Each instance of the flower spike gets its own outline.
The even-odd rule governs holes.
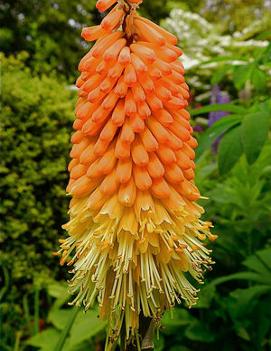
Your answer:
[[[72,197],[69,210],[70,220],[64,227],[70,236],[61,242],[61,262],[73,266],[73,277],[70,282],[70,291],[77,295],[73,303],[86,309],[90,308],[98,301],[101,317],[110,320],[106,350],[111,350],[123,330],[127,344],[137,340],[142,316],[157,321],[167,309],[182,301],[189,306],[196,304],[198,291],[191,283],[191,277],[199,283],[203,283],[203,273],[213,263],[206,245],[206,237],[212,241],[217,237],[210,233],[211,222],[203,222],[200,218],[204,210],[196,202],[201,196],[194,182],[194,164],[196,141],[193,137],[187,108],[189,97],[189,89],[185,82],[183,65],[179,59],[182,53],[176,46],[176,37],[152,22],[138,15],[136,10],[142,0],[98,0],[97,9],[102,12],[109,10],[100,25],[83,29],[82,36],[86,41],[97,41],[79,64],[80,76],[76,83],[79,90],[75,114],[74,133],[71,140],[73,145],[70,155],[72,159],[69,165],[70,181],[66,190]]]

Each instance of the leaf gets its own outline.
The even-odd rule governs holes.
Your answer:
[[[192,350],[184,346],[174,345],[176,346],[171,347],[169,351],[192,351]]]
[[[217,121],[209,128],[206,131],[199,139],[199,146],[197,149],[197,158],[207,149],[211,147],[212,143],[222,134],[224,133],[231,128],[235,126],[241,122],[241,117],[237,115],[231,115]]]
[[[257,251],[257,252],[247,258],[242,264],[253,271],[240,272],[232,274],[222,277],[214,279],[209,285],[217,285],[233,280],[246,280],[256,282],[265,286],[271,286],[271,266],[270,262],[271,252],[271,247],[265,249]]]
[[[249,333],[247,331],[244,327],[241,327],[236,330],[238,336],[247,341],[250,341],[251,339]]]
[[[255,344],[261,345],[263,346],[267,336],[267,339],[269,335],[269,341],[270,339],[271,317],[270,301],[270,297],[266,295],[266,297],[267,298],[258,300],[258,304],[254,310],[253,313],[253,330],[255,333]]]
[[[35,347],[39,347],[41,351],[52,351],[57,343],[57,342],[59,338],[60,334],[56,329],[50,328],[49,328],[35,335],[29,339],[27,340],[27,344]]]
[[[73,310],[72,308],[68,309],[54,309],[54,308],[50,310],[48,317],[48,321],[52,323],[57,329],[62,330],[63,330],[67,322],[67,320],[69,320],[73,314]]]
[[[207,61],[203,61],[202,64],[208,64],[216,62],[223,62],[238,61],[242,61],[246,62],[246,59],[238,55],[230,55],[224,56],[220,55],[222,56],[218,56]]]
[[[266,86],[266,74],[261,70],[257,67],[255,67],[252,72],[251,77],[252,84],[254,85],[256,89],[261,90],[265,88]]]
[[[270,275],[270,284],[271,282],[271,266],[270,262],[271,252],[271,248],[267,248],[256,252],[255,254],[248,257],[243,263],[243,265],[260,274],[261,275]]]
[[[197,320],[198,321],[193,322],[186,330],[185,332],[185,336],[191,340],[203,342],[207,342],[208,343],[214,341],[215,338],[213,334],[206,326],[206,325],[201,322]]]
[[[154,347],[155,351],[163,351],[165,348],[165,340],[163,336],[161,335],[159,335],[159,339],[155,337],[154,338]]]
[[[241,114],[245,112],[245,110],[243,107],[237,106],[231,103],[226,103],[224,104],[211,104],[207,106],[205,106],[201,108],[194,109],[189,113],[193,116],[195,116],[211,112],[224,111],[226,112],[239,113]]]
[[[266,140],[268,135],[269,123],[269,114],[265,112],[257,112],[255,113],[251,113],[246,116],[243,120],[241,134],[242,132],[242,142],[244,150],[247,160],[249,164],[253,164],[257,159]]]
[[[67,344],[65,344],[65,349],[64,347],[63,351],[86,351],[86,350],[90,351],[94,351],[94,349],[89,341],[85,341],[79,344],[77,344],[73,346],[69,347],[69,341],[68,339]]]
[[[224,175],[229,172],[242,155],[243,151],[241,141],[240,125],[239,127],[234,128],[227,132],[227,134],[225,135],[220,143],[218,151],[218,165],[220,173]]]
[[[230,298],[228,299],[227,308],[233,322],[235,331],[238,335],[246,340],[249,340],[251,336],[251,332],[248,332],[252,330],[254,335],[255,331],[258,334],[257,327],[254,325],[258,318],[257,318],[256,314],[258,310],[261,305],[261,301],[264,299],[268,301],[270,298],[271,286],[260,285],[256,285],[245,289],[237,289],[230,293]],[[261,317],[265,317],[262,312]],[[261,335],[258,335],[260,339],[261,339]],[[262,323],[262,318],[260,318],[260,319]]]
[[[214,279],[210,284],[214,285],[218,285],[229,281],[235,280],[240,281],[238,280],[243,280],[252,281],[260,283],[265,283],[260,275],[256,273],[252,272],[237,272],[239,273],[234,273],[229,275]]]
[[[48,286],[47,289],[49,295],[55,298],[59,298],[63,297],[63,295],[67,296],[67,284],[65,283],[56,282],[52,281]]]
[[[53,305],[53,309],[57,309],[61,307],[70,297],[70,295],[67,288],[67,283],[60,282],[56,282],[54,281],[50,283],[47,288],[48,294],[56,299]]]
[[[62,351],[66,342],[71,329],[78,314],[79,310],[79,308],[73,308],[72,311],[72,313],[66,323],[65,326],[62,331],[58,341],[54,349],[54,351]]]
[[[231,66],[224,64],[223,66],[216,70],[212,76],[211,80],[211,84],[214,85],[219,83],[222,79],[228,72],[231,67]]]
[[[215,295],[216,290],[215,286],[210,284],[211,285],[207,285],[202,288],[199,293],[199,298],[198,303],[194,306],[192,307],[197,308],[209,308],[213,299]]]
[[[0,279],[2,280],[1,282],[3,286],[0,291],[0,302],[4,296],[9,289],[10,279],[8,271],[5,266],[2,266],[3,274],[3,278]],[[3,282],[4,279],[4,284]]]
[[[69,349],[73,347],[75,345],[79,344],[84,341],[89,339],[94,336],[103,331],[107,323],[96,316],[98,314],[96,310],[90,310],[85,313],[80,313],[76,319],[76,320],[71,329],[70,336],[69,344],[70,348]]]
[[[164,326],[164,330],[162,331],[166,334],[170,334],[168,335],[175,334],[179,329],[179,328],[189,324],[194,321],[194,317],[186,310],[181,308],[177,308],[172,311],[166,311],[164,315],[162,321],[162,325]]]
[[[242,318],[244,317],[251,312],[253,308],[258,301],[259,296],[271,291],[271,286],[263,285],[256,285],[245,289],[237,289],[235,290],[230,293],[231,299],[232,297],[231,304],[230,313],[233,318],[233,319]]]
[[[245,65],[235,66],[233,73],[233,79],[235,87],[239,90],[243,88],[245,84],[250,78],[253,67],[253,65],[251,64],[247,64]]]
[[[260,32],[255,38],[257,40],[269,40],[271,36],[271,30],[267,30],[267,31]]]

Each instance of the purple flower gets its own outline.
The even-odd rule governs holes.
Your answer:
[[[230,98],[227,92],[222,92],[217,84],[212,89],[211,93],[211,97],[210,104],[221,104],[228,103],[230,102]],[[217,121],[229,114],[228,113],[224,111],[217,111],[215,112],[210,112],[209,114],[208,125],[209,127]]]
[[[203,126],[199,125],[195,125],[193,128],[194,133],[195,132],[199,132],[199,133],[204,131],[204,130]]]
[[[212,89],[211,94],[210,104],[222,104],[229,103],[230,101],[229,93],[221,91],[218,85],[214,85]],[[208,124],[209,127],[213,125],[215,122],[228,115],[228,112],[222,111],[214,111],[216,112],[211,112],[209,113]],[[218,148],[218,147],[221,137],[220,137],[216,139],[212,145],[212,149],[214,153],[216,153]]]

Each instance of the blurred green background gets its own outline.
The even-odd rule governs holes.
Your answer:
[[[271,102],[270,98],[271,84],[271,0],[191,0],[187,1],[145,0],[140,11],[177,35],[185,54],[182,59],[186,68],[186,77],[191,89],[191,121],[200,144],[197,153],[197,183],[208,200],[201,200],[206,210],[206,218],[213,220],[219,238],[212,248],[216,264],[212,272],[206,273],[206,283],[201,289],[198,305],[189,310],[183,305],[175,308],[172,319],[170,314],[165,315],[161,323],[159,339],[155,341],[157,351],[271,351],[271,244],[270,234],[271,216],[271,143],[270,136]],[[1,202],[0,319],[0,351],[38,350],[45,351],[61,350],[68,351],[103,350],[106,324],[97,318],[97,311],[76,314],[66,303],[69,299],[65,281],[69,275],[52,254],[58,247],[58,239],[64,235],[60,225],[66,222],[68,201],[65,192],[68,174],[66,170],[76,94],[73,84],[77,76],[77,64],[89,46],[80,40],[80,32],[83,26],[99,23],[101,16],[95,9],[95,0],[4,0],[0,2],[1,98],[1,158],[0,173]]]

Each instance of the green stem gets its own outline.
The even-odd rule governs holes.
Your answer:
[[[5,267],[2,267],[4,278],[4,284],[1,290],[0,291],[0,301],[1,301],[8,290],[10,282],[8,271]]]
[[[71,316],[61,334],[57,344],[54,349],[54,351],[62,351],[63,348],[65,344],[67,338],[69,334],[75,320],[80,309],[75,307],[74,306],[73,312]]]
[[[22,332],[20,331],[16,333],[16,339],[14,347],[14,351],[19,351],[20,342],[22,334]]]
[[[34,335],[38,333],[39,331],[39,303],[40,289],[37,287],[36,287],[34,295]]]
[[[30,316],[28,300],[28,296],[25,294],[23,297],[23,305],[24,315],[26,323],[26,324],[30,331],[31,320]]]

